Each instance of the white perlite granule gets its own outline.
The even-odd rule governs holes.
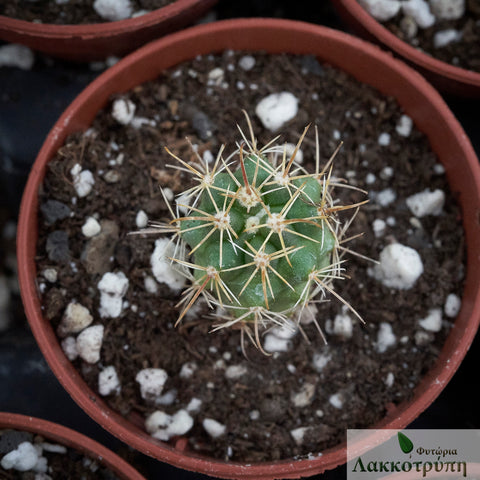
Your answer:
[[[39,452],[35,446],[27,441],[19,444],[16,449],[12,450],[3,457],[0,463],[3,469],[8,470],[13,469],[24,472],[31,470],[36,466],[39,459]]]
[[[455,318],[458,314],[460,310],[461,306],[461,300],[459,296],[455,294],[452,293],[447,296],[444,307],[444,311],[446,316],[450,318]]]
[[[133,119],[135,114],[136,108],[135,104],[131,100],[121,98],[114,101],[112,107],[112,116],[119,124],[124,125],[128,125]]]
[[[388,387],[392,387],[394,383],[395,377],[393,373],[391,372],[389,372],[384,380],[385,385]]]
[[[359,0],[359,3],[376,19],[380,21],[387,21],[395,17],[400,10],[401,6],[401,2],[398,0]]]
[[[396,132],[401,136],[406,137],[410,136],[413,126],[413,122],[411,118],[409,116],[405,115],[401,115],[401,116],[396,126]]]
[[[396,199],[396,195],[395,191],[390,188],[387,188],[379,192],[371,192],[371,197],[375,202],[376,203],[381,206],[384,207],[391,205]]]
[[[138,372],[135,379],[139,383],[140,387],[141,397],[146,400],[150,401],[154,400],[161,395],[165,384],[168,378],[168,374],[165,370],[158,368],[146,368]]]
[[[156,411],[146,418],[145,427],[148,433],[155,438],[164,441],[168,441],[171,437],[183,435],[191,429],[194,423],[193,419],[187,411],[182,408],[173,415],[170,415],[162,411]]]
[[[366,184],[371,185],[376,182],[376,178],[375,174],[374,174],[370,172],[366,175],[365,180]]]
[[[186,282],[186,278],[179,271],[175,265],[168,257],[174,257],[175,245],[167,238],[161,238],[156,240],[155,244],[155,248],[150,258],[150,261],[153,275],[157,281],[168,285],[172,290],[177,291],[181,290],[184,286]]]
[[[76,341],[75,337],[71,336],[67,337],[61,341],[61,345],[62,349],[66,356],[70,361],[74,361],[78,356],[78,353],[76,345]]]
[[[372,225],[372,227],[374,234],[377,238],[381,237],[385,234],[386,228],[386,222],[382,219],[375,219]]]
[[[103,340],[104,329],[103,325],[93,325],[95,326],[88,327],[79,334],[76,341],[76,347],[78,354],[85,362],[93,364],[100,360],[100,353]]]
[[[79,303],[72,302],[68,304],[61,321],[57,329],[58,336],[64,337],[68,335],[68,334],[77,333],[89,326],[93,321],[93,317],[88,309]]]
[[[187,363],[183,364],[180,370],[179,374],[180,378],[185,379],[191,378],[197,369],[198,367],[196,363],[194,362],[185,362]]]
[[[0,47],[0,67],[15,67],[19,68],[23,70],[30,70],[33,66],[35,58],[33,51],[29,48],[25,46],[17,44],[8,44]]]
[[[407,0],[402,3],[402,9],[405,15],[412,17],[415,22],[420,28],[425,29],[430,27],[434,24],[436,20],[434,15],[430,10],[429,4],[424,0]]]
[[[442,311],[438,308],[433,308],[435,309],[430,309],[427,316],[418,322],[421,327],[426,330],[432,332],[439,332],[442,327]]]
[[[260,412],[257,410],[251,410],[249,414],[249,418],[254,421],[259,419],[260,417]]]
[[[423,272],[423,263],[417,251],[407,246],[397,243],[393,243],[384,248],[380,254],[379,263],[373,269],[369,269],[368,273],[387,287],[405,290],[411,288]]]
[[[91,191],[95,182],[93,174],[90,170],[82,170],[81,164],[75,164],[73,168],[69,171],[73,179],[73,185],[78,196],[81,197],[86,197]]]
[[[333,407],[337,409],[343,409],[344,399],[345,401],[344,397],[341,393],[337,393],[332,395],[329,397],[329,402]]]
[[[81,229],[84,236],[88,238],[95,236],[100,233],[101,229],[101,225],[100,224],[95,218],[90,216],[86,220],[84,224]]]
[[[247,373],[248,372],[248,368],[243,365],[230,365],[225,371],[225,377],[230,380],[234,380],[238,379]]]
[[[58,277],[58,273],[56,269],[52,268],[46,268],[42,273],[43,276],[47,281],[51,283],[55,283],[57,281]],[[0,308],[1,310],[2,303],[0,300]]]
[[[103,317],[117,318],[121,313],[123,309],[123,298],[127,291],[130,282],[123,272],[112,273],[114,272],[108,272],[104,274],[97,287],[101,295],[99,312],[102,318]]]
[[[321,372],[326,366],[331,359],[331,355],[330,355],[326,353],[317,352],[313,354],[312,364],[314,368],[317,372]]]
[[[378,144],[381,146],[386,146],[390,145],[391,139],[391,135],[385,132],[383,133],[381,133],[378,138]]]
[[[187,408],[187,411],[191,413],[198,413],[200,410],[203,402],[202,401],[202,400],[195,397],[191,399],[186,408]]]
[[[279,129],[287,122],[295,117],[298,111],[298,100],[291,92],[280,92],[271,94],[261,100],[257,105],[255,111],[262,123],[264,127],[273,132],[277,131]]]
[[[101,396],[105,396],[110,395],[114,393],[118,393],[120,390],[120,382],[116,370],[114,366],[108,366],[99,373],[98,380],[98,390]]]
[[[346,309],[335,316],[333,323],[333,334],[340,337],[340,338],[347,339],[351,338],[353,333],[353,325],[352,318],[347,314]]]
[[[286,339],[288,340],[293,338],[298,332],[298,327],[293,320],[287,320],[280,326],[276,326],[271,329],[270,333],[281,339]]]
[[[290,434],[295,442],[298,446],[302,445],[305,435],[308,431],[312,429],[312,427],[299,427],[290,431]]]
[[[282,339],[268,332],[265,336],[263,347],[265,351],[269,353],[282,352],[288,352],[290,345],[290,341],[287,339]]]
[[[149,276],[146,276],[144,280],[144,284],[145,290],[149,293],[156,294],[158,291],[158,285],[153,277]]]
[[[238,65],[244,70],[247,71],[251,70],[255,65],[256,61],[254,57],[250,55],[245,55],[239,59]]]
[[[148,216],[143,210],[139,210],[137,213],[136,218],[136,224],[137,228],[145,228],[148,224]]]
[[[442,213],[445,202],[445,193],[439,189],[432,191],[426,188],[425,190],[416,194],[412,195],[406,199],[406,203],[411,212],[417,217],[420,218],[429,215],[439,215]]]
[[[42,450],[46,452],[62,454],[66,454],[68,450],[65,446],[61,445],[43,442],[39,444],[38,444],[42,449]]]
[[[296,145],[292,143],[286,143],[283,145],[282,152],[282,156],[283,154],[283,150],[285,151],[287,160],[290,160],[296,148]],[[303,163],[303,151],[299,148],[296,154],[294,161],[299,164]]]
[[[375,346],[376,351],[379,353],[383,353],[389,348],[396,344],[396,337],[390,324],[385,322],[379,324],[379,329],[377,333],[377,340]]]
[[[435,33],[433,39],[433,44],[434,48],[442,48],[452,43],[459,42],[462,38],[462,34],[460,31],[453,29],[445,29],[447,30],[442,30]]]
[[[294,406],[298,408],[302,408],[307,406],[311,404],[313,400],[315,393],[315,385],[310,383],[305,383],[301,388],[299,392],[294,392],[290,395],[290,399]]]
[[[95,0],[93,7],[97,13],[99,15],[106,20],[111,21],[117,21],[125,19],[130,18],[133,12],[132,6],[129,0]]]
[[[459,19],[464,15],[465,11],[465,0],[430,0],[430,7],[433,13],[437,19],[451,20],[455,20]]]
[[[213,438],[217,438],[225,434],[226,430],[226,426],[213,419],[209,418],[205,418],[202,423],[203,427],[208,434]]]

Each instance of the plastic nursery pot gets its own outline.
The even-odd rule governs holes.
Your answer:
[[[393,51],[420,72],[442,92],[467,97],[480,97],[480,73],[464,69],[439,60],[413,47],[396,36],[375,19],[355,0],[331,0],[343,21],[356,33],[362,37],[382,45]]]
[[[426,134],[445,169],[451,190],[456,194],[462,209],[468,249],[468,266],[462,308],[436,363],[418,386],[412,399],[397,406],[392,405],[383,421],[371,427],[396,429],[405,427],[430,405],[453,375],[464,357],[475,335],[480,319],[480,235],[480,166],[467,136],[436,90],[419,74],[377,47],[341,32],[306,23],[274,19],[235,19],[197,26],[153,42],[125,58],[100,76],[81,93],[60,118],[45,141],[28,180],[21,206],[17,236],[20,286],[26,313],[33,332],[51,368],[74,399],[93,419],[122,440],[146,454],[179,467],[224,478],[294,478],[316,474],[346,462],[346,444],[326,450],[314,459],[289,460],[248,465],[207,458],[189,450],[185,438],[172,445],[153,440],[142,428],[143,423],[124,418],[109,408],[101,397],[92,391],[64,355],[50,322],[42,316],[41,304],[36,287],[36,270],[35,261],[37,237],[38,193],[48,163],[69,134],[88,128],[99,110],[105,105],[112,94],[124,92],[159,75],[163,70],[200,55],[223,51],[227,49],[316,55],[320,61],[328,63],[387,94],[395,97],[420,130]],[[370,448],[380,441],[373,432],[368,441]]]
[[[152,40],[190,24],[201,16],[219,0],[176,0],[168,5],[144,15],[134,18],[119,21],[80,25],[61,25],[36,23],[15,19],[0,15],[0,39],[13,43],[20,43],[43,53],[68,60],[79,61],[89,61],[105,59],[109,55],[124,55]]]
[[[106,467],[117,476],[120,480],[146,480],[143,476],[124,460],[113,452],[97,442],[75,431],[61,425],[33,417],[16,414],[6,413],[0,413],[0,429],[11,429],[29,432],[40,435],[48,441],[57,443],[80,452],[95,461]]]

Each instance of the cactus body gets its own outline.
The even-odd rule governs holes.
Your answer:
[[[338,299],[349,306],[333,289],[331,283],[333,278],[342,278],[340,254],[343,248],[339,240],[346,231],[337,218],[337,211],[357,207],[361,204],[344,206],[333,204],[332,189],[341,185],[331,181],[331,162],[338,149],[324,168],[320,170],[318,154],[318,135],[314,173],[309,173],[294,161],[308,128],[306,128],[290,158],[284,147],[268,145],[259,150],[247,116],[251,138],[249,142],[242,133],[247,154],[242,146],[224,160],[222,147],[212,167],[198,156],[198,162],[190,165],[168,151],[181,165],[178,169],[192,173],[195,184],[180,196],[189,200],[188,205],[177,203],[178,208],[187,210],[184,217],[172,212],[173,220],[168,224],[157,223],[154,230],[175,234],[182,248],[177,248],[178,255],[170,259],[192,283],[185,291],[179,305],[183,305],[179,322],[201,295],[211,307],[220,306],[226,314],[217,316],[225,321],[214,325],[214,329],[237,326],[260,348],[260,331],[276,325],[287,325],[314,298],[331,293]],[[185,250],[188,258],[182,257]]]
[[[332,251],[335,247],[336,239],[319,210],[322,200],[322,187],[317,178],[311,177],[293,179],[290,185],[281,185],[281,179],[275,179],[276,169],[260,154],[247,156],[243,161],[247,182],[246,186],[240,166],[232,175],[218,172],[209,190],[202,193],[197,212],[191,214],[192,218],[181,222],[181,236],[192,250],[194,263],[208,269],[217,271],[233,295],[222,300],[232,300],[243,307],[262,307],[275,312],[281,312],[294,308],[301,300],[311,272],[323,270],[330,265]],[[205,279],[205,270],[195,270],[195,278],[198,283]],[[216,290],[213,277],[207,284],[211,291]],[[217,228],[211,223],[217,221]],[[249,187],[250,196],[246,191]]]

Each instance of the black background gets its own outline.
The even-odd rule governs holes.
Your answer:
[[[64,109],[82,89],[101,72],[91,70],[89,65],[69,64],[37,55],[34,68],[28,72],[14,68],[0,68],[0,222],[7,220],[15,220],[24,184],[29,170],[46,135]],[[62,424],[90,436],[128,459],[150,480],[159,478],[206,479],[211,477],[180,470],[133,451],[102,429],[78,407],[60,385],[43,359],[24,317],[18,295],[13,294],[9,315],[12,321],[9,329],[0,335],[0,410],[35,416]],[[456,374],[435,402],[411,424],[410,428],[480,428],[480,415],[478,411],[477,375],[480,362],[480,342],[477,338]],[[306,21],[346,30],[327,0],[235,1],[221,0],[212,12],[216,19],[239,17],[280,17]],[[447,102],[470,138],[478,155],[480,154],[480,100],[445,97]],[[312,478],[330,480],[346,478],[344,466]],[[6,254],[0,251],[0,258]]]

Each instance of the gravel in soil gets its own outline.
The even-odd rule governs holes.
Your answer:
[[[52,212],[39,212],[39,235],[37,255],[38,282],[44,313],[56,329],[70,301],[80,302],[105,329],[99,362],[93,364],[77,359],[73,361],[92,389],[97,390],[99,372],[114,365],[121,386],[104,399],[111,407],[138,423],[157,409],[172,415],[198,398],[201,402],[188,435],[190,448],[213,457],[248,462],[263,461],[315,455],[345,439],[345,429],[373,426],[395,405],[412,397],[416,386],[435,361],[454,321],[444,315],[440,332],[427,331],[418,324],[433,309],[443,309],[448,294],[461,296],[464,268],[464,247],[460,213],[437,159],[424,135],[414,127],[407,137],[396,132],[403,113],[394,100],[328,66],[319,64],[315,58],[254,53],[254,65],[247,70],[239,66],[246,53],[229,51],[217,56],[204,56],[178,66],[152,82],[139,86],[120,97],[134,102],[141,126],[122,125],[113,119],[110,106],[98,114],[87,134],[72,134],[50,163],[40,194],[40,206],[54,200],[67,206],[71,213],[52,222]],[[272,139],[253,112],[257,103],[272,92],[291,91],[299,100],[299,113],[283,127],[281,141],[296,143],[308,122],[318,126],[321,158],[326,162],[341,141],[345,142],[334,162],[334,176],[369,192],[370,202],[360,210],[351,228],[351,235],[362,234],[348,247],[365,256],[378,260],[380,250],[393,241],[417,249],[426,269],[411,290],[389,289],[367,274],[373,263],[351,255],[345,265],[349,279],[335,282],[336,291],[359,311],[366,325],[352,318],[352,336],[338,335],[332,326],[338,314],[348,314],[336,300],[318,303],[317,321],[328,336],[326,346],[313,324],[303,326],[308,341],[299,334],[291,340],[290,350],[267,357],[248,344],[246,357],[241,350],[238,330],[209,333],[212,321],[204,307],[176,328],[178,293],[157,282],[153,293],[144,287],[146,278],[152,278],[150,259],[156,238],[128,235],[135,230],[137,213],[142,209],[150,220],[168,220],[169,214],[159,188],[159,181],[178,195],[188,186],[188,177],[166,166],[173,162],[164,149],[165,145],[183,160],[195,161],[190,142],[199,155],[216,154],[223,143],[229,153],[239,138],[237,123],[245,129],[242,108],[248,112],[261,145]],[[123,272],[130,281],[119,318],[100,318],[98,284],[104,272]],[[441,215],[415,218],[406,205],[405,198],[427,189],[443,189],[447,198]],[[163,392],[170,395],[151,403],[142,399],[135,375],[144,368],[161,368],[169,374]],[[81,199],[73,187],[70,171],[76,163],[92,172],[95,180],[91,193]],[[102,226],[102,232],[89,240],[80,231],[89,216],[94,216]],[[312,170],[315,140],[309,135],[303,143],[304,167]],[[224,434],[213,439],[202,426],[205,419],[214,419],[226,428]],[[363,200],[365,196],[356,190],[337,189],[343,203]],[[392,343],[382,352],[377,339],[386,324],[391,330]],[[374,220],[383,220],[385,228],[382,236],[373,232]],[[186,364],[194,365],[194,373],[187,379],[179,373]],[[235,378],[225,373],[233,365],[243,373]],[[57,271],[53,282],[44,278],[47,268]]]

